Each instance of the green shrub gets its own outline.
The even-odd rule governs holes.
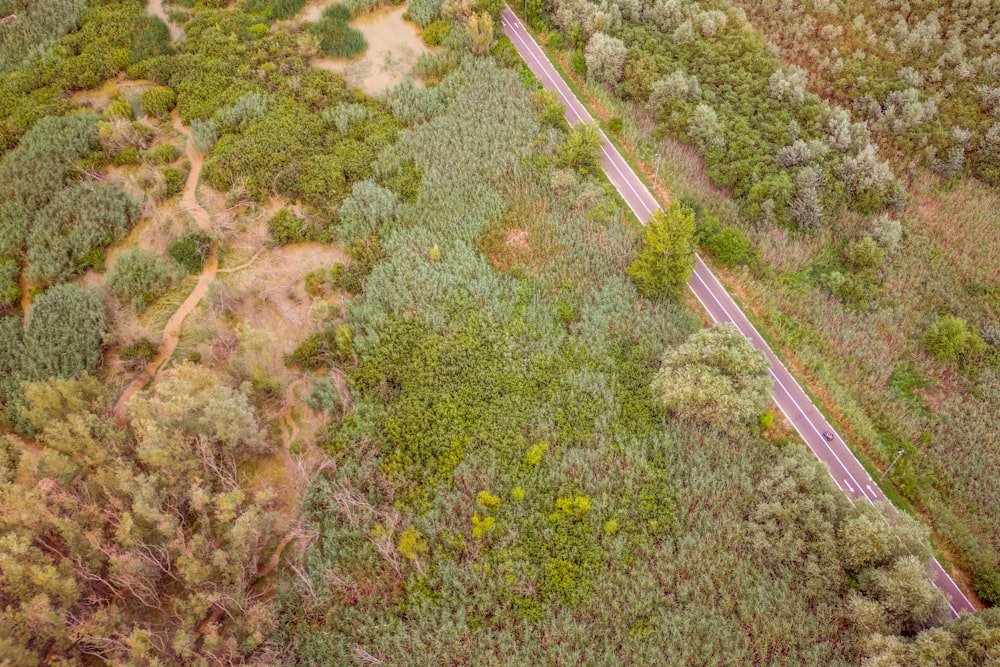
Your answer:
[[[613,117],[608,120],[608,130],[616,134],[622,133],[623,125],[623,120],[619,117]]]
[[[134,115],[132,107],[127,100],[121,97],[117,97],[112,99],[102,112],[102,118],[106,120],[110,120],[118,118],[132,120]]]
[[[443,40],[448,36],[452,28],[452,22],[443,20],[436,20],[427,26],[423,31],[421,36],[424,43],[430,46],[435,46],[440,45]]]
[[[754,256],[753,247],[750,240],[739,228],[732,226],[726,226],[707,243],[713,255],[723,266],[730,267],[748,263]]]
[[[89,268],[102,269],[104,258],[103,249],[124,237],[137,219],[141,211],[141,205],[117,186],[98,182],[83,182],[59,191],[44,208],[39,211],[27,236],[28,275],[32,282],[49,284],[66,279]]]
[[[1000,606],[1000,573],[994,568],[979,568],[974,572],[973,581],[973,587],[980,600],[986,604],[993,607]]]
[[[18,303],[21,297],[22,293],[18,280],[21,273],[21,267],[17,260],[10,258],[0,258],[0,311]]]
[[[307,0],[246,0],[244,6],[246,11],[264,14],[266,17],[274,19],[288,19],[294,17],[301,9]]]
[[[107,277],[107,287],[121,302],[130,304],[135,311],[140,313],[170,288],[174,280],[174,276],[164,259],[155,252],[134,246],[124,251],[119,255]]]
[[[163,199],[168,199],[180,194],[184,189],[189,172],[189,170],[186,166],[182,168],[172,167],[164,167],[160,171],[164,181],[160,196]]]
[[[140,107],[143,112],[149,115],[162,119],[166,118],[176,105],[177,101],[177,94],[173,89],[165,86],[155,86],[145,91],[140,98]]]
[[[979,354],[984,351],[985,345],[977,331],[969,327],[964,319],[953,316],[942,316],[926,330],[923,340],[926,349],[938,361],[949,363],[957,361],[965,361]]]
[[[141,157],[138,149],[132,146],[125,146],[112,155],[112,163],[117,166],[122,166],[139,164],[141,161]]]
[[[189,274],[195,274],[201,271],[205,262],[211,253],[212,241],[208,234],[203,231],[194,231],[172,242],[168,248],[168,255]]]
[[[406,18],[414,21],[417,25],[425,28],[440,18],[441,12],[442,0],[410,0],[407,7]]]
[[[91,372],[96,369],[101,358],[104,338],[109,328],[104,306],[98,293],[75,284],[65,284],[49,288],[34,301],[28,313],[24,330],[24,357],[22,369],[24,378],[34,380],[52,378],[74,378],[85,372]]]
[[[319,40],[319,48],[322,53],[332,58],[350,58],[364,51],[367,47],[366,41],[361,33],[348,25],[351,15],[349,9],[340,4],[333,4],[328,7],[319,21],[309,26],[308,30]]]
[[[154,164],[162,164],[171,163],[175,161],[180,157],[181,153],[178,147],[171,143],[162,143],[155,147],[149,154],[150,162]]]
[[[308,239],[308,236],[303,228],[302,220],[286,207],[281,209],[274,214],[268,222],[268,229],[277,244],[282,245],[304,241]]]
[[[121,348],[119,356],[122,362],[132,371],[140,370],[154,358],[158,351],[158,346],[146,337],[142,337]]]

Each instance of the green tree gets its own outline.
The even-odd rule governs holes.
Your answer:
[[[918,557],[906,555],[900,558],[889,568],[881,568],[869,571],[859,579],[859,586],[861,590],[879,601],[885,609],[891,626],[896,632],[911,635],[943,620],[948,610],[948,604],[942,593],[932,582],[924,565]]]
[[[666,209],[658,209],[647,222],[644,232],[643,247],[628,268],[628,272],[640,293],[648,297],[675,300],[680,298],[695,266],[695,251],[694,244],[695,216],[691,209],[675,201]]]
[[[571,168],[585,174],[593,172],[599,168],[597,156],[601,146],[601,137],[596,125],[579,122],[569,131],[564,142],[559,147],[556,160],[557,165],[563,168]]]
[[[722,324],[692,334],[684,343],[666,352],[661,368],[654,377],[651,385],[654,396],[664,407],[684,417],[701,419],[725,425],[755,421],[764,411],[772,386],[768,360],[731,324]]]
[[[985,344],[978,333],[969,327],[965,320],[955,316],[948,315],[941,317],[930,326],[925,333],[923,341],[926,348],[931,355],[939,361],[947,363],[958,361],[964,361],[981,353],[985,349]]]

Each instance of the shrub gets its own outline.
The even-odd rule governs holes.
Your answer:
[[[985,345],[979,335],[974,329],[970,328],[964,319],[950,315],[941,317],[930,326],[925,333],[923,341],[926,349],[938,361],[949,363],[961,360],[966,360],[977,355],[983,351]]]
[[[567,134],[563,143],[559,146],[556,157],[556,165],[562,168],[570,168],[584,174],[594,173],[599,167],[597,156],[601,146],[601,139],[599,131],[595,124],[586,124],[581,122],[572,128]]]
[[[436,20],[428,25],[423,31],[421,37],[425,44],[432,46],[440,45],[443,40],[448,36],[453,26],[452,22],[443,20]]]
[[[707,244],[713,255],[723,266],[732,267],[749,262],[754,256],[753,247],[750,240],[739,228],[732,226],[725,226],[720,232],[712,237]]]
[[[303,228],[302,220],[286,207],[281,209],[274,214],[268,222],[268,229],[277,244],[283,245],[300,242],[308,239],[308,235]]]
[[[318,39],[320,52],[332,58],[350,58],[364,51],[367,47],[366,41],[361,33],[348,25],[351,15],[348,9],[340,4],[333,4],[328,7],[319,21],[309,26],[308,31]]]
[[[129,370],[136,371],[142,368],[146,365],[154,358],[158,351],[158,346],[146,337],[142,337],[121,348],[119,356],[121,360]]]
[[[203,231],[196,231],[188,234],[183,237],[172,242],[168,248],[168,255],[189,274],[195,274],[200,272],[211,252],[212,242],[211,237]]]
[[[21,297],[21,289],[18,280],[21,273],[21,268],[19,263],[15,259],[5,258],[0,258],[0,311],[12,305],[17,303]]]
[[[442,0],[410,0],[407,8],[406,17],[413,21],[418,25],[425,28],[440,18],[441,12]]]
[[[986,604],[995,607],[1000,605],[1000,575],[995,568],[984,567],[976,570],[973,577],[973,587],[980,600]]]
[[[162,120],[172,111],[176,104],[177,100],[177,95],[172,88],[164,86],[155,86],[145,91],[140,98],[140,107],[143,112],[147,114],[158,118]]]
[[[245,4],[246,10],[250,12],[260,13],[272,19],[288,19],[294,17],[302,8],[307,0],[247,0]]]
[[[82,182],[58,192],[45,207],[38,212],[27,238],[27,253],[30,279],[34,282],[50,284],[68,278],[89,268],[103,270],[103,249],[124,237],[139,215],[141,206],[117,186],[98,182]]]
[[[104,338],[109,329],[104,306],[98,293],[75,284],[65,284],[49,288],[34,301],[28,313],[24,330],[24,355],[23,372],[26,379],[74,378],[82,373],[95,371],[101,358]]]
[[[371,181],[362,181],[353,186],[351,195],[343,201],[340,211],[342,237],[349,241],[369,237],[377,233],[382,233],[384,228],[395,222],[399,206],[398,198],[395,193],[378,185]]]
[[[618,134],[622,132],[623,126],[623,120],[619,117],[613,117],[608,120],[608,130],[614,133]]]
[[[181,154],[177,146],[171,143],[164,143],[155,147],[149,154],[150,161],[155,164],[160,164],[171,163],[177,160]]]
[[[171,167],[162,168],[160,172],[164,180],[162,189],[160,195],[165,200],[180,194],[184,189],[189,172],[189,170],[185,165],[183,168]]]
[[[122,252],[117,259],[107,278],[108,289],[122,302],[130,304],[135,311],[140,313],[171,287],[174,277],[164,259],[155,252],[134,246]]]
[[[207,152],[211,150],[219,138],[219,129],[218,125],[215,121],[207,120],[195,119],[191,121],[192,134],[195,145],[203,152]]]

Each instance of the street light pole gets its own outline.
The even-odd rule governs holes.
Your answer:
[[[658,171],[660,164],[661,153],[657,152],[655,155],[656,159],[656,164],[654,174],[654,190],[656,187],[658,176]]]
[[[897,451],[897,456],[887,469],[880,476],[880,482],[887,475],[905,452],[905,450],[901,449]]]

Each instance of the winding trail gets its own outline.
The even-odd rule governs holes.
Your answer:
[[[197,282],[196,286],[167,322],[162,333],[162,341],[157,353],[144,370],[130,383],[114,406],[113,413],[120,421],[124,419],[125,411],[133,395],[154,379],[164,363],[171,357],[179,341],[180,328],[187,315],[191,313],[201,300],[214,280],[218,270],[218,258],[214,245]],[[176,108],[171,115],[173,127],[186,138],[185,151],[191,167],[181,198],[181,207],[190,212],[199,228],[207,232],[211,232],[211,217],[197,200],[196,191],[203,163],[203,157],[195,147],[190,133],[182,124]]]

